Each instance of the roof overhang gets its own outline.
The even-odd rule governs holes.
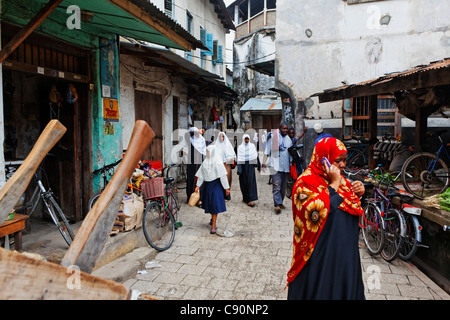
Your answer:
[[[366,96],[372,96],[386,94],[391,94],[395,96],[395,101],[400,113],[412,120],[415,120],[417,113],[417,108],[421,108],[421,114],[427,117],[438,110],[443,107],[450,107],[450,58],[433,62],[427,65],[420,65],[405,71],[392,73],[379,78],[366,81],[356,84],[350,85],[324,90],[323,92],[312,95],[318,97],[320,103]]]
[[[80,31],[76,28],[69,30],[74,33],[80,32],[105,37],[115,34],[172,48],[189,51],[198,48],[205,50],[207,49],[204,44],[193,36],[147,0],[66,0],[55,2],[51,0],[32,0],[27,7],[18,13],[18,8],[14,0],[3,0],[2,13],[2,19],[6,22],[18,25],[26,25],[25,29],[29,28],[29,24],[39,17],[43,17],[59,24],[68,31],[67,22],[75,13],[74,8],[79,8],[81,13]],[[51,2],[58,3],[56,7],[49,8],[46,15],[41,11]],[[57,30],[51,31],[44,29],[36,29],[44,33],[57,32]],[[40,23],[44,20],[41,18]],[[48,34],[53,36],[56,34]]]
[[[270,61],[266,61],[249,65],[246,65],[247,68],[251,69],[266,75],[270,76],[274,76],[275,72],[275,60],[268,60]]]
[[[145,65],[155,67],[162,68],[168,70],[172,75],[183,79],[191,89],[189,93],[189,98],[194,98],[200,96],[215,96],[230,100],[234,100],[237,96],[236,92],[222,82],[222,78],[215,74],[207,71],[170,50],[125,42],[121,42],[120,46],[121,54],[125,54],[137,56],[143,60]]]

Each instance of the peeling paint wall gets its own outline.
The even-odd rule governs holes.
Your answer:
[[[387,73],[405,70],[420,64],[424,64],[450,56],[450,26],[448,22],[448,12],[450,12],[450,2],[446,0],[416,1],[395,0],[387,1],[376,1],[351,5],[344,1],[338,0],[277,0],[277,40],[278,80],[291,89],[296,99],[305,101],[307,119],[337,119],[341,117],[341,101],[319,104],[317,98],[309,98],[312,94],[331,88],[341,86],[343,82],[351,84],[379,77]]]

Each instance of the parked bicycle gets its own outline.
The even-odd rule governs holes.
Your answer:
[[[175,219],[174,212],[177,217],[180,207],[174,193],[173,177],[166,178],[158,177],[140,182],[143,196],[145,203],[145,208],[143,216],[143,229],[144,235],[150,246],[159,251],[167,250],[172,244],[174,240],[176,228],[182,224]]]
[[[187,180],[187,172],[186,165],[183,160],[182,156],[180,154],[180,159],[179,163],[175,163],[168,165],[163,169],[165,169],[165,173],[164,177],[166,178],[170,178],[170,177],[174,179],[174,183],[177,189],[184,189],[186,188]]]
[[[360,136],[352,136],[352,138],[358,142],[353,143],[347,141],[343,143],[346,145],[348,155],[347,158],[347,165],[346,163],[347,168],[352,169],[365,168],[368,164],[368,151],[370,146],[369,141]]]
[[[66,242],[69,246],[75,237],[68,220],[61,208],[58,204],[51,189],[45,187],[42,181],[43,169],[43,161],[34,175],[34,179],[36,183],[36,186],[30,199],[23,207],[16,209],[16,212],[25,214],[30,217],[35,211],[41,199],[47,212]],[[26,231],[31,231],[30,219],[27,219],[26,224]]]
[[[95,203],[101,195],[101,194],[106,187],[110,179],[113,175],[115,170],[115,167],[123,160],[121,159],[120,159],[115,162],[111,164],[103,166],[103,167],[93,171],[92,174],[94,176],[99,173],[101,174],[100,180],[102,181],[102,185],[98,192],[91,196],[88,203],[88,210],[90,211],[94,205]]]
[[[445,154],[450,164],[450,143],[445,144],[441,136],[448,130],[442,130],[435,132],[428,132],[427,137],[437,137],[440,143],[440,147],[435,153],[421,152],[414,154],[407,159],[403,165],[401,171],[402,172],[401,179],[403,185],[405,189],[419,199],[425,199],[425,197],[432,196],[444,192],[448,187],[450,183],[450,179],[449,168],[441,156]]]

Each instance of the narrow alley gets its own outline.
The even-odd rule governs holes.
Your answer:
[[[180,193],[183,202],[181,219],[183,226],[177,230],[175,240],[171,248],[166,251],[158,253],[150,247],[141,247],[92,273],[105,278],[120,280],[125,286],[157,299],[170,300],[176,299],[189,300],[285,300],[287,296],[286,283],[286,274],[291,263],[293,222],[289,198],[284,201],[286,207],[279,216],[274,213],[272,201],[271,187],[268,183],[269,175],[257,175],[259,200],[252,209],[242,202],[238,177],[234,169],[231,199],[227,204],[227,212],[219,215],[217,223],[218,233],[223,235],[226,230],[231,231],[235,236],[229,237],[210,234],[209,215],[204,214],[203,210],[197,207],[192,208],[185,204],[186,197],[183,189]],[[371,257],[360,241],[360,250],[366,296],[367,300],[450,300],[450,296],[414,266],[398,259],[391,263],[387,263],[380,257]]]

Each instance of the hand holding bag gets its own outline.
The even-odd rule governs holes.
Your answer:
[[[188,202],[189,206],[194,207],[198,202],[200,198],[200,193],[198,192],[193,192],[190,197]]]

